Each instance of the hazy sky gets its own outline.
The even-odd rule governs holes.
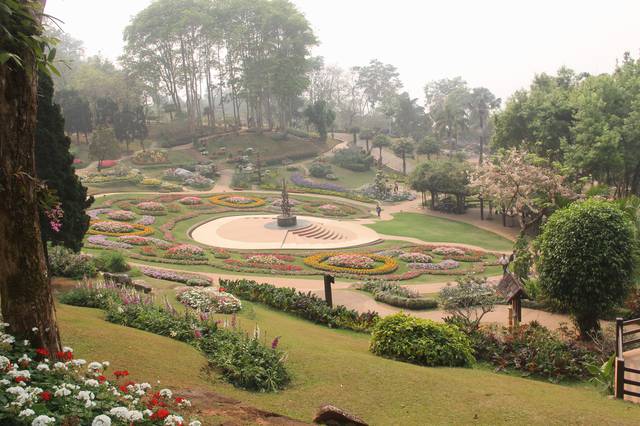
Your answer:
[[[640,50],[640,1],[636,0],[440,0],[293,0],[310,22],[321,43],[313,53],[325,57],[326,63],[348,67],[365,64],[373,58],[395,65],[407,90],[415,97],[422,97],[423,87],[429,81],[446,77],[462,76],[472,86],[486,86],[499,97],[506,98],[515,90],[528,86],[535,73],[554,72],[562,65],[592,73],[610,72],[625,50],[637,57]],[[46,12],[64,21],[63,29],[74,37],[84,41],[88,54],[100,53],[115,60],[122,50],[122,31],[132,16],[149,4],[152,0],[48,0]]]

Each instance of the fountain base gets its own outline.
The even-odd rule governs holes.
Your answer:
[[[295,216],[289,216],[279,215],[277,218],[277,223],[279,227],[293,227],[297,225],[297,217]]]

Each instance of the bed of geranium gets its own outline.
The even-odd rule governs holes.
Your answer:
[[[232,215],[236,212],[277,213],[281,207],[278,195],[252,194],[241,193],[197,196],[168,195],[143,197],[108,197],[96,208],[88,212],[93,220],[84,247],[93,254],[100,250],[118,250],[132,261],[166,268],[172,265],[191,265],[199,272],[225,271],[258,275],[288,275],[311,276],[330,272],[339,277],[359,280],[364,276],[376,276],[396,280],[420,280],[420,276],[439,275],[490,274],[496,271],[497,254],[442,244],[434,245],[419,245],[403,242],[385,242],[364,247],[332,251],[296,250],[277,250],[256,252],[224,249],[199,245],[188,236],[189,230],[200,223],[211,218]],[[366,217],[369,213],[359,206],[320,198],[292,197],[293,210],[333,218],[338,210],[349,217]]]

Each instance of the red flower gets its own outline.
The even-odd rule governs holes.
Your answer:
[[[43,357],[49,356],[49,351],[45,348],[37,348],[35,352]]]
[[[132,386],[135,385],[135,382],[131,381],[129,381],[123,384],[119,387],[120,390],[125,393],[128,392],[128,386]]]
[[[58,351],[56,354],[57,358],[60,360],[69,361],[73,359],[73,353],[71,352],[66,352]]]
[[[28,380],[28,379],[22,376],[19,376],[15,378],[15,382],[19,383],[22,382],[27,382]]]
[[[183,403],[185,399],[181,397],[176,397],[175,400],[176,403],[179,404]]]
[[[44,391],[39,394],[40,397],[43,401],[47,401],[51,400],[52,396],[51,392],[48,391]]]
[[[124,370],[120,371],[115,371],[114,374],[116,377],[121,378],[119,377],[124,377],[129,375],[129,372],[127,370]]]
[[[227,290],[223,287],[219,287],[219,292],[224,292]]]
[[[105,376],[103,375],[101,375],[97,377],[97,379],[100,383],[104,383],[107,380]]]
[[[151,419],[156,420],[163,420],[170,415],[170,411],[164,408],[161,408],[156,411],[156,412],[152,414]]]

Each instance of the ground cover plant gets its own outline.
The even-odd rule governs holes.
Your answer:
[[[224,289],[216,289],[209,287],[189,287],[177,289],[176,297],[182,304],[193,309],[205,312],[230,314],[241,310],[241,301],[231,294],[224,291]]]
[[[383,280],[368,280],[361,283],[355,283],[355,288],[372,294],[375,300],[383,303],[402,308],[414,310],[431,309],[438,307],[438,302],[433,299],[423,298],[416,292],[401,286],[397,283]]]

